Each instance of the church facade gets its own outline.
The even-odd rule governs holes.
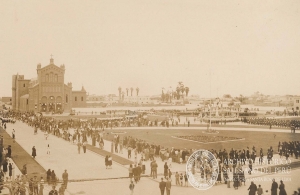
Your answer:
[[[37,66],[37,77],[32,79],[25,79],[23,75],[16,74],[12,76],[12,109],[22,111],[47,112],[56,112],[60,113],[65,112],[70,112],[73,107],[86,107],[86,92],[83,86],[81,90],[75,91],[72,90],[72,83],[65,84],[65,78],[64,80],[65,70],[65,65],[55,66],[53,58],[50,59],[50,64],[44,67],[39,64]]]

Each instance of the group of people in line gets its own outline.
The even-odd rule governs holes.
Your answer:
[[[252,125],[256,125],[269,126],[271,130],[272,127],[287,128],[300,129],[300,120],[292,119],[280,119],[261,117],[243,117],[241,121],[245,123],[251,124]]]

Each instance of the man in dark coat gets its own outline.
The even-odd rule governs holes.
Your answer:
[[[36,150],[35,146],[33,146],[32,151],[32,157],[35,158],[36,154]]]
[[[257,188],[256,184],[253,183],[255,182],[251,182],[251,184],[248,189],[249,191],[249,195],[255,195],[257,190]]]
[[[7,157],[10,158],[11,158],[11,152],[12,154],[11,145],[9,145],[7,149]]]
[[[271,188],[271,195],[277,195],[278,184],[279,183],[275,182],[275,179],[271,180],[273,181]]]
[[[161,182],[159,182],[159,186],[161,193],[161,195],[164,195],[164,192],[166,187],[166,183],[163,178],[161,178]]]

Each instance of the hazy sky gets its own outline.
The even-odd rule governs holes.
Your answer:
[[[211,94],[220,96],[226,93],[235,96],[240,94],[249,95],[256,91],[271,95],[300,94],[300,1],[276,0],[227,1],[219,0],[118,0],[83,0],[19,1],[0,1],[0,77],[1,81],[0,96],[11,96],[11,78],[14,73],[24,74],[27,79],[36,77],[36,66],[39,62],[44,66],[49,64],[50,54],[54,55],[54,61],[56,65],[66,64],[65,83],[72,82],[75,90],[80,89],[82,84],[90,94],[101,94],[118,93],[117,87],[140,87],[140,95],[160,94],[162,87],[176,87],[178,80],[190,87],[190,94],[198,94],[202,97],[210,97],[210,77],[211,79]]]

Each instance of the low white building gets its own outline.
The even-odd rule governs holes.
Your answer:
[[[295,111],[299,111],[300,105],[300,96],[297,96],[293,98],[293,107]]]

